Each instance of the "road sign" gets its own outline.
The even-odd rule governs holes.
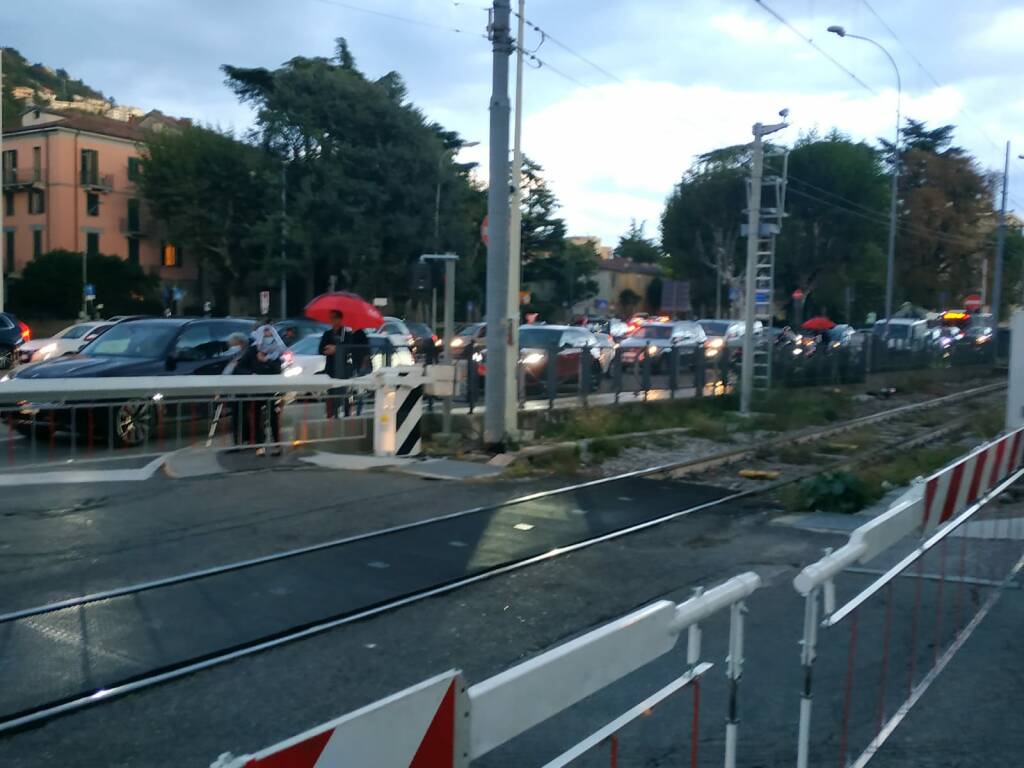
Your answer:
[[[375,307],[386,307],[388,304],[388,299],[385,297],[375,297],[372,302]]]
[[[87,300],[92,300],[96,298],[96,292],[95,285],[90,283],[86,283],[84,287],[84,295]]]
[[[972,312],[975,312],[981,309],[982,305],[982,300],[980,295],[976,294],[972,294],[964,298],[963,304],[965,309]]]
[[[755,292],[755,301],[758,303],[768,303],[770,300],[770,292],[767,290],[759,290]]]
[[[260,292],[259,296],[260,314],[263,315],[269,315],[271,296],[270,291],[266,290]]]
[[[609,301],[603,298],[599,298],[594,301],[595,308],[603,310],[609,308]]]

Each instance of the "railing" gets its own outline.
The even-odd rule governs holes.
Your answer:
[[[37,185],[41,185],[47,183],[47,174],[46,169],[42,168],[31,167],[29,168],[6,168],[2,169],[3,187],[20,187]]]
[[[804,679],[800,705],[797,756],[797,768],[827,763],[860,768],[870,760],[960,648],[993,605],[1001,590],[1023,567],[1024,522],[990,503],[1023,476],[1024,430],[1017,430],[973,451],[911,489],[882,514],[854,531],[845,545],[802,570],[793,583],[805,600],[801,662]],[[816,691],[816,698],[824,700],[812,728],[813,681],[820,676],[829,682],[827,692]],[[827,652],[824,671],[818,656],[823,645]],[[837,593],[841,587],[848,592],[838,605]]]
[[[341,768],[358,764],[388,766],[428,765],[432,768],[461,768],[507,744],[515,754],[515,739],[672,651],[683,636],[687,637],[685,663],[679,675],[572,745],[552,745],[557,753],[545,764],[549,768],[568,766],[592,750],[606,746],[615,767],[619,742],[631,724],[656,712],[669,698],[686,689],[693,695],[688,728],[688,766],[696,768],[700,759],[701,688],[714,666],[704,655],[702,623],[722,613],[730,615],[725,682],[728,688],[725,735],[718,764],[734,768],[737,760],[739,725],[737,707],[743,663],[744,601],[760,587],[759,576],[747,571],[707,591],[699,590],[686,602],[658,601],[580,636],[468,688],[459,670],[452,670],[260,752],[237,758],[226,752],[214,763],[215,768],[267,768],[284,765],[315,765],[319,768]]]
[[[80,186],[98,191],[111,192],[114,186],[112,174],[102,175],[94,171],[82,171],[80,174]]]

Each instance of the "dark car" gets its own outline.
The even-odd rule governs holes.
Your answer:
[[[548,392],[549,382],[553,379],[555,391],[579,384],[583,365],[589,366],[591,388],[599,387],[602,374],[600,346],[594,334],[584,327],[556,325],[528,325],[520,326],[519,337],[519,370],[527,392]],[[475,371],[482,382],[487,376],[486,349],[474,353]]]
[[[27,379],[198,375],[220,374],[229,359],[229,335],[238,332],[249,334],[252,325],[250,321],[234,319],[153,318],[122,321],[114,325],[76,354],[44,361],[15,371],[10,378]],[[157,405],[149,400],[116,404],[98,409],[82,408],[41,409],[29,403],[22,405],[14,427],[24,434],[38,428],[86,432],[88,423],[101,438],[110,434],[117,445],[132,446],[147,442],[160,408],[160,417],[174,420],[182,411],[166,400]],[[73,411],[76,415],[73,423],[70,415]]]
[[[23,343],[31,338],[31,334],[27,325],[17,319],[13,314],[0,312],[0,370],[9,370],[14,367],[16,359],[16,350]]]
[[[412,350],[416,359],[423,359],[429,363],[436,362],[440,349],[441,341],[431,328],[425,323],[409,322],[405,323],[413,339]]]
[[[459,329],[451,342],[451,358],[458,359],[466,357],[469,348],[478,351],[486,345],[486,323],[482,322],[468,324]]]
[[[308,318],[294,318],[282,320],[272,324],[286,345],[290,347],[295,343],[311,335],[321,335],[331,326]]]

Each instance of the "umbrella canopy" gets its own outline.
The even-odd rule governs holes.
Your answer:
[[[342,312],[344,325],[354,330],[379,328],[383,323],[383,317],[378,309],[356,294],[344,291],[320,294],[307,304],[304,310],[305,316],[311,319],[327,323],[331,322],[330,313],[336,310]]]
[[[801,329],[811,331],[825,331],[834,328],[836,324],[831,320],[824,316],[817,316],[810,318],[801,325]]]

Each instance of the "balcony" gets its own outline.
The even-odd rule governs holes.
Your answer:
[[[37,187],[43,187],[46,183],[46,173],[45,169],[32,167],[34,168],[6,168],[2,169],[3,189],[17,189]]]
[[[101,192],[109,192],[113,190],[113,175],[101,175],[96,172],[82,171],[80,174],[80,185],[87,190]]]
[[[146,237],[149,233],[149,224],[144,217],[137,215],[134,216],[130,215],[128,217],[120,219],[120,231],[123,235],[131,237]]]

